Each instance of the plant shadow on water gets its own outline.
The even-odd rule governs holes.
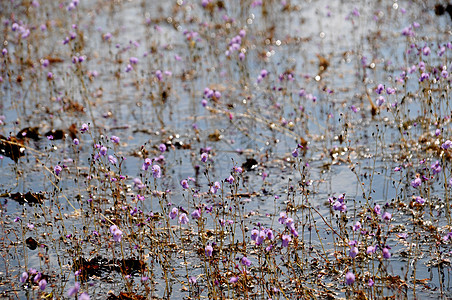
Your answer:
[[[1,232],[0,297],[8,299],[293,299],[318,298],[399,299],[451,298],[452,221],[449,202],[452,183],[451,109],[449,105],[452,8],[434,1],[337,1],[303,0],[227,1],[218,0],[137,1],[3,1],[0,5],[1,32],[0,77]]]

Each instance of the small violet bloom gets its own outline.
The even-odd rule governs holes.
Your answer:
[[[411,183],[412,187],[417,188],[415,187],[419,187],[422,183],[422,180],[418,177],[414,179]]]
[[[212,257],[213,249],[211,245],[206,245],[205,250],[205,255],[208,257]]]
[[[189,185],[187,180],[185,178],[183,181],[182,179],[180,183],[183,189],[189,189]]]
[[[386,221],[390,221],[392,217],[392,215],[388,212],[384,212],[382,216],[382,219]]]
[[[153,177],[156,178],[161,178],[161,170],[160,166],[156,165],[153,165],[152,167]]]
[[[184,224],[183,225],[188,223],[189,221],[189,220],[186,214],[184,213],[183,213],[179,216],[179,220],[180,224]]]
[[[381,213],[381,209],[380,205],[377,204],[374,208],[374,210],[375,214],[380,215]]]
[[[47,283],[48,282],[44,279],[42,279],[41,281],[40,279],[38,286],[39,284],[39,288],[42,290],[40,291],[44,291],[46,287]]]
[[[201,211],[198,209],[196,210],[191,213],[191,217],[194,219],[199,219],[201,216]]]
[[[348,285],[353,285],[353,284],[355,281],[355,276],[352,272],[348,271],[350,272],[347,272],[345,276],[347,286]]]
[[[62,170],[62,167],[58,165],[57,164],[54,168],[54,173],[55,171],[56,176],[58,176]]]
[[[27,272],[23,272],[21,275],[20,280],[21,283],[25,283],[26,282],[28,278],[28,274]]]
[[[169,216],[171,219],[175,219],[177,216],[179,211],[178,208],[174,207],[169,214]]]
[[[110,232],[113,236],[114,241],[116,242],[120,242],[122,238],[123,233],[116,225],[112,225],[110,228]]]
[[[284,247],[288,247],[290,242],[291,242],[292,239],[291,239],[290,235],[283,235],[282,238],[282,246]]]
[[[351,248],[349,252],[350,257],[355,258],[357,256],[358,252],[359,252],[357,247],[355,246]]]
[[[246,256],[242,257],[241,262],[241,264],[247,267],[251,265],[251,261],[246,257],[244,257]]]

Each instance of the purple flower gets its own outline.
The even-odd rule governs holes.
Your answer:
[[[43,291],[45,290],[47,283],[48,282],[44,279],[42,279],[41,281],[40,279],[38,286],[39,284],[39,288]]]
[[[238,281],[238,277],[234,276],[232,277],[231,277],[229,282],[232,283],[234,283]]]
[[[208,155],[208,154],[204,152],[204,153],[201,154],[201,161],[205,163],[206,161],[207,163]]]
[[[441,172],[442,168],[439,161],[437,160],[433,165],[432,163],[431,167],[433,174],[437,174]]]
[[[421,204],[421,205],[425,203],[425,199],[424,199],[419,196],[418,195],[415,199],[417,203]]]
[[[113,155],[109,155],[108,158],[109,162],[114,165],[116,165],[117,161],[117,160]]]
[[[353,227],[353,229],[352,227],[353,231],[357,231],[357,230],[361,229],[361,224],[358,220]]]
[[[258,233],[259,235],[259,230],[255,229],[254,228],[251,232],[251,239],[254,241],[258,240],[257,239]]]
[[[216,194],[219,189],[221,188],[221,185],[217,180],[212,186],[210,190],[212,192],[210,193]]]
[[[427,46],[425,46],[422,51],[423,55],[427,56],[431,53],[431,49]]]
[[[106,32],[108,33],[104,34],[103,39],[107,41],[111,39],[112,35],[110,32]]]
[[[161,178],[161,170],[160,166],[156,165],[153,165],[152,167],[153,177],[156,178]]]
[[[347,272],[345,276],[347,286],[348,285],[353,285],[353,284],[355,281],[355,276],[352,272],[348,271],[350,272]]]
[[[189,283],[194,284],[196,284],[197,280],[198,279],[194,276],[191,276],[189,279]]]
[[[149,166],[152,164],[152,160],[150,158],[146,158],[142,166],[142,170],[146,170],[144,171],[148,170]]]
[[[113,236],[114,241],[119,242],[121,241],[123,233],[116,225],[112,225],[110,228],[110,232]]]
[[[206,245],[205,250],[205,254],[207,257],[211,257],[213,252],[213,249],[211,245]]]
[[[448,140],[446,140],[442,145],[441,147],[444,149],[449,149],[452,145],[452,141]]]
[[[419,187],[422,183],[422,180],[418,177],[414,179],[411,183],[412,187],[417,188],[415,187]]]
[[[296,149],[292,151],[292,155],[294,158],[298,157],[298,149]]]
[[[162,143],[162,144],[159,145],[159,149],[161,153],[162,151],[162,153],[166,151],[167,149],[166,145]]]
[[[382,219],[386,221],[390,221],[392,217],[392,215],[388,212],[384,212],[382,216]]]
[[[21,283],[25,283],[26,282],[28,278],[28,274],[27,272],[23,272],[21,275],[20,280]]]
[[[375,91],[377,94],[381,94],[384,90],[384,86],[381,84],[379,84],[376,89]]]
[[[54,168],[54,173],[55,171],[56,176],[58,176],[62,170],[62,167],[58,165],[57,164]]]
[[[285,212],[280,212],[280,219],[279,217],[278,221],[280,224],[285,224],[286,222],[287,216]]]
[[[189,220],[186,214],[184,213],[183,213],[179,216],[179,220],[180,224],[184,224],[183,225],[188,223],[189,221]]]
[[[76,137],[73,141],[74,145],[79,145],[79,141]]]
[[[113,135],[110,139],[113,143],[118,144],[119,144],[120,140],[120,138],[116,136]]]
[[[285,223],[285,225],[289,228],[293,226],[295,225],[293,225],[294,221],[293,218],[286,218]]]
[[[380,215],[381,213],[381,209],[380,205],[376,204],[378,205],[375,205],[374,210],[375,214]]]
[[[105,156],[107,153],[107,148],[103,146],[102,146],[99,151],[99,153],[103,156]]]
[[[430,74],[428,73],[423,72],[420,77],[419,80],[419,82],[422,82],[429,79],[430,78]]]
[[[350,108],[354,113],[357,113],[360,109],[354,105],[351,105]]]
[[[231,174],[227,179],[226,177],[226,181],[230,184],[233,184],[234,180],[234,178]]]
[[[385,98],[383,96],[379,96],[376,101],[377,106],[379,106],[379,107],[383,105],[385,102]]]
[[[256,245],[261,245],[264,241],[266,237],[265,232],[261,231],[260,230],[257,236],[255,241],[256,243]]]
[[[368,286],[371,287],[374,285],[374,281],[370,278],[368,282]]]
[[[358,252],[359,252],[357,247],[355,246],[351,248],[349,252],[350,257],[355,258],[357,256]]]
[[[89,130],[89,126],[85,123],[83,124],[82,125],[81,130],[80,128],[81,133],[84,133],[88,131]]]
[[[415,34],[411,25],[407,27],[402,30],[402,35],[409,37],[413,37]]]
[[[386,248],[383,248],[382,252],[383,256],[385,259],[389,259],[391,257],[391,253],[390,253],[388,248],[384,247]]]
[[[191,217],[194,219],[199,219],[201,216],[201,212],[198,208],[197,210],[195,210],[191,213]]]
[[[174,207],[169,214],[169,216],[171,219],[175,219],[177,217],[179,210],[178,212],[178,208]]]
[[[157,70],[155,73],[156,76],[159,81],[161,81],[163,79],[163,75],[161,71],[162,70]]]
[[[290,235],[283,235],[282,238],[282,246],[284,247],[288,247],[290,242],[291,242],[292,239],[291,239]]]
[[[241,264],[247,267],[249,267],[251,265],[251,261],[246,257],[244,257],[246,256],[242,257],[241,262]]]
[[[75,282],[74,287],[70,288],[67,294],[69,296],[67,297],[72,297],[76,295],[78,292],[80,288],[80,286],[78,282]]]
[[[346,205],[342,202],[338,200],[333,204],[333,209],[336,210],[343,212],[345,212],[347,209]]]
[[[376,249],[376,247],[374,246],[368,246],[366,252],[366,253],[370,255],[370,254],[375,253]]]
[[[182,179],[180,183],[183,188],[184,189],[188,189],[189,187],[188,181],[185,179],[183,181]]]
[[[243,169],[241,167],[235,166],[234,165],[233,170],[234,172],[239,174],[243,172]]]

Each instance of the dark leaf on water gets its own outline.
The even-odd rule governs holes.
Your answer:
[[[130,292],[119,292],[121,293],[117,296],[114,294],[109,294],[107,300],[145,300],[146,298],[144,296],[138,295],[134,293]]]
[[[22,156],[24,156],[25,149],[23,146],[23,141],[15,137],[11,137],[7,138],[1,135],[0,136],[0,155],[2,155],[10,158],[16,162],[17,164],[18,159]]]
[[[91,276],[97,276],[101,277],[103,273],[109,273],[113,271],[127,275],[132,275],[144,271],[146,267],[146,263],[140,260],[135,259],[131,258],[132,259],[119,260],[121,259],[113,260],[109,260],[101,256],[97,256],[93,258],[88,260],[82,257],[74,261],[73,268],[74,271],[79,271],[82,279],[85,280]]]
[[[40,140],[39,129],[38,127],[26,127],[17,133],[16,137],[20,139],[25,138],[30,138],[34,140]]]
[[[435,10],[435,14],[439,16],[442,15],[444,15],[445,11],[445,7],[441,4],[436,4],[434,10]]]
[[[43,192],[35,193],[31,192],[27,192],[25,195],[19,192],[18,193],[10,194],[10,198],[20,203],[21,204],[27,203],[31,206],[33,204],[42,204],[44,201],[45,197]]]
[[[49,131],[44,135],[47,137],[52,136],[53,138],[53,140],[58,140],[63,139],[65,134],[63,130],[56,129],[58,130],[53,129]]]
[[[26,244],[29,249],[31,250],[35,250],[37,248],[38,244],[38,242],[34,239],[32,237],[28,237],[26,240]]]
[[[246,171],[250,171],[254,169],[258,166],[258,162],[253,158],[249,158],[242,164],[242,168],[246,170]]]

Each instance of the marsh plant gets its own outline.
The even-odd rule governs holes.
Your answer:
[[[0,3],[0,138],[1,232],[0,295],[6,299],[358,299],[451,297],[452,216],[451,212],[452,158],[451,112],[449,93],[451,82],[451,7],[434,1],[208,0],[148,1],[87,1],[13,0]]]

